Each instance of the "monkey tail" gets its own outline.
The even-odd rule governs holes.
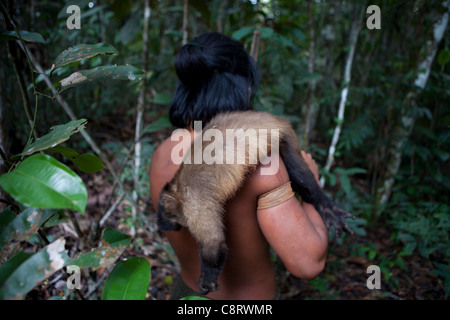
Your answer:
[[[328,229],[334,227],[337,237],[340,237],[342,231],[353,234],[346,221],[347,218],[355,219],[355,217],[338,206],[324,193],[302,156],[300,146],[296,135],[292,128],[280,139],[280,151],[281,157],[285,165],[290,178],[293,190],[297,193],[307,202],[312,204],[319,213]]]
[[[322,191],[313,174],[304,160],[301,153],[301,149],[296,135],[293,129],[289,128],[285,134],[280,138],[280,155],[285,165],[290,178],[293,190],[301,196],[306,201],[313,204],[322,197]]]

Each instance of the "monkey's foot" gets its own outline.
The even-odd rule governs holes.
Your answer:
[[[205,295],[209,293],[210,292],[218,290],[219,286],[217,283],[218,282],[207,280],[203,275],[200,277],[199,284],[199,290],[200,294]]]

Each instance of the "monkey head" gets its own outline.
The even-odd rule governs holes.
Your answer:
[[[157,218],[158,228],[163,231],[167,231],[178,230],[183,226],[185,226],[185,222],[182,205],[175,186],[168,183],[161,191],[158,203],[158,207]]]

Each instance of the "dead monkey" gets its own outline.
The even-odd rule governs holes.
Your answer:
[[[158,206],[158,225],[161,231],[178,230],[185,226],[199,243],[201,263],[201,275],[199,281],[199,292],[205,294],[218,289],[217,280],[225,263],[227,252],[223,218],[225,204],[234,197],[247,178],[255,171],[260,163],[272,156],[278,157],[278,150],[288,172],[293,190],[301,196],[305,201],[314,205],[329,230],[334,226],[336,234],[340,236],[342,230],[352,234],[346,222],[346,218],[354,218],[351,214],[338,207],[322,190],[302,157],[298,140],[294,130],[286,119],[265,112],[244,111],[219,114],[210,121],[196,138],[202,141],[201,149],[202,155],[205,149],[211,150],[212,142],[205,141],[204,134],[210,129],[219,130],[223,137],[227,136],[227,129],[234,129],[235,134],[232,142],[227,140],[223,147],[214,149],[215,159],[223,159],[223,163],[195,164],[193,152],[187,152],[185,159],[190,156],[190,161],[183,161],[174,177],[161,191]],[[235,162],[225,161],[230,154]],[[240,154],[236,146],[245,147]],[[267,132],[267,135],[256,136],[262,132]],[[196,149],[193,141],[190,150]],[[272,144],[279,142],[278,148]],[[245,158],[239,160],[239,155]]]

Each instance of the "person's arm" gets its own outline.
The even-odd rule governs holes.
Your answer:
[[[317,276],[323,269],[325,264],[328,246],[328,231],[317,211],[311,204],[307,203],[300,204],[297,198],[293,197],[288,200],[275,206],[264,209],[257,209],[257,215],[259,224],[264,235],[269,243],[281,259],[288,270],[295,276],[305,279],[311,279]],[[285,166],[281,165],[278,174],[273,176],[263,176],[255,178],[264,180],[266,185],[273,183],[276,187],[289,181]],[[318,168],[311,156],[304,153],[303,155],[311,170],[318,180]]]

